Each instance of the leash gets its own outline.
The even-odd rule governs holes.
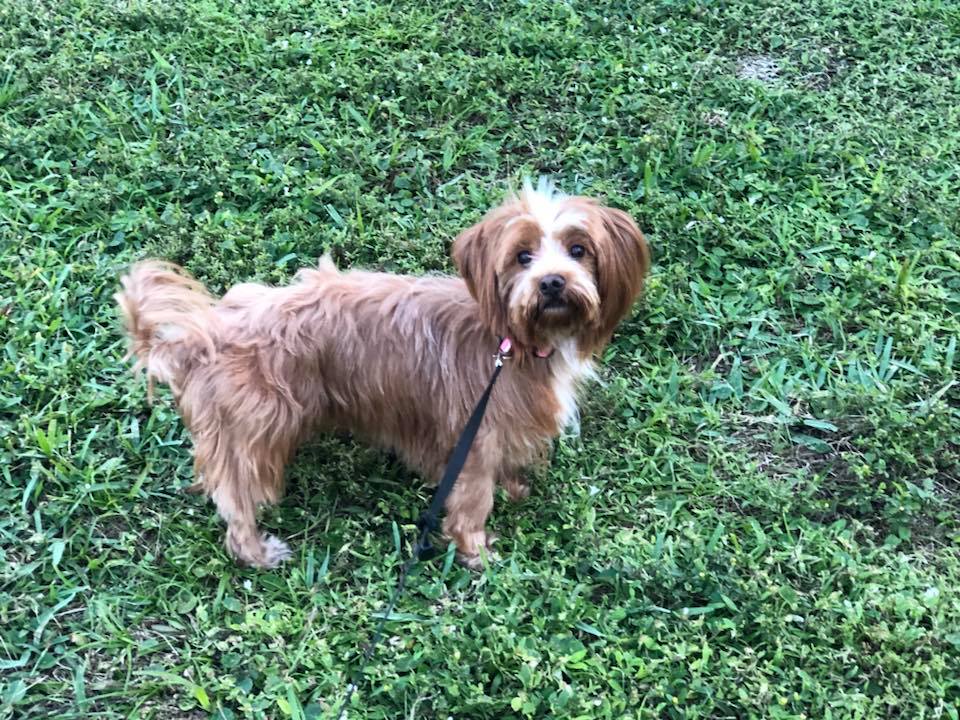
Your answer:
[[[510,358],[512,344],[509,338],[503,338],[496,354],[493,373],[485,389],[466,424],[456,444],[428,508],[419,518],[416,524],[420,534],[411,554],[402,567],[397,585],[382,613],[364,653],[354,681],[347,686],[347,692],[338,712],[337,720],[343,720],[348,706],[366,667],[381,639],[384,627],[405,587],[408,574],[419,561],[427,561],[437,554],[428,536],[440,527],[440,515],[459,475],[462,470],[485,413],[493,387],[503,367],[503,361]]]

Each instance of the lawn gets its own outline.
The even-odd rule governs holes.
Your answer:
[[[281,282],[328,250],[340,266],[407,272],[451,271],[449,241],[527,176],[552,175],[564,190],[600,196],[632,213],[647,233],[656,257],[647,293],[604,356],[600,377],[583,399],[581,433],[562,440],[528,501],[494,511],[502,558],[478,574],[441,561],[418,567],[352,703],[350,718],[953,718],[960,699],[960,6],[949,0],[652,0],[648,2],[404,2],[265,0],[4,0],[0,16],[0,718],[330,718],[406,556],[429,491],[388,455],[334,436],[309,443],[289,470],[286,499],[264,513],[263,526],[292,542],[294,559],[276,571],[258,572],[234,566],[222,547],[223,527],[206,501],[182,491],[192,482],[190,444],[164,389],[150,406],[144,383],[130,375],[112,296],[123,268],[147,254],[179,261],[218,291],[244,279]]]

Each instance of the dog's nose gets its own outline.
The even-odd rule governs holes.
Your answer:
[[[548,296],[556,296],[564,289],[566,282],[562,276],[554,274],[545,276],[541,279],[539,285],[541,294]]]

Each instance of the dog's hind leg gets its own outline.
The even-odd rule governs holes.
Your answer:
[[[278,501],[281,489],[283,469],[288,453],[262,448],[249,448],[242,443],[230,444],[221,436],[213,457],[204,457],[198,448],[198,466],[202,466],[202,481],[206,491],[216,505],[219,514],[227,523],[225,544],[230,555],[243,564],[260,568],[274,568],[292,555],[289,547],[277,537],[259,532],[256,521],[257,510],[260,505]]]
[[[498,477],[499,484],[503,487],[511,501],[518,502],[527,498],[530,494],[531,489],[530,482],[518,471],[502,471]]]

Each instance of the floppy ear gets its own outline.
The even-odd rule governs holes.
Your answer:
[[[617,326],[630,311],[634,302],[642,290],[645,276],[650,267],[650,252],[643,235],[631,217],[623,211],[607,207],[598,207],[604,238],[597,243],[597,259],[598,289],[601,303],[600,310],[601,319],[597,334],[597,344],[601,345],[607,342]]]
[[[455,239],[452,250],[453,259],[471,294],[479,304],[482,321],[497,334],[505,335],[507,331],[506,309],[500,295],[499,283],[496,271],[495,249],[501,223],[487,218],[463,232]]]

